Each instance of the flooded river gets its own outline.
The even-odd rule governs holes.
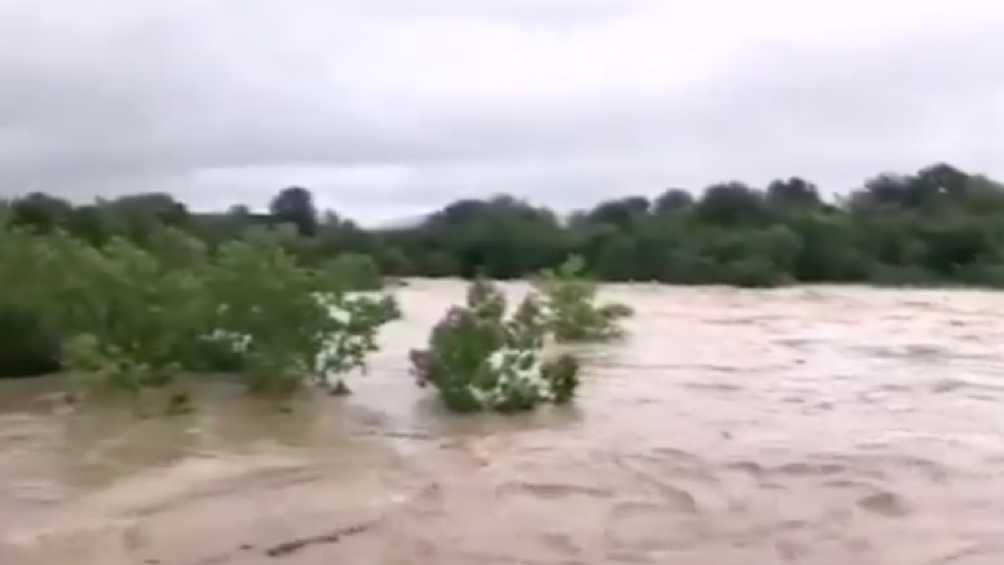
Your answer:
[[[447,415],[429,389],[417,389],[407,374],[407,350],[422,345],[429,329],[449,304],[462,301],[464,286],[452,281],[417,281],[399,293],[406,319],[386,327],[369,375],[350,380],[356,394],[342,399],[302,392],[287,411],[223,385],[201,388],[195,414],[139,420],[118,404],[87,404],[71,410],[53,397],[62,385],[55,378],[0,382],[0,564],[131,564],[198,565],[259,563],[320,564],[656,564],[1000,565],[1004,556],[1004,294],[972,291],[917,291],[806,287],[768,291],[611,285],[605,297],[629,303],[637,312],[624,342],[581,348],[585,381],[575,404],[512,417]]]

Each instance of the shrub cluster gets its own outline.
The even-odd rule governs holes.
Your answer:
[[[0,333],[14,337],[0,354],[0,371],[15,374],[54,370],[61,364],[88,384],[134,391],[166,384],[182,371],[230,371],[240,373],[253,390],[286,391],[305,381],[330,382],[349,371],[364,367],[366,355],[376,349],[375,338],[378,327],[400,314],[392,297],[348,291],[354,285],[338,277],[339,269],[305,267],[268,231],[262,229],[209,251],[203,242],[175,228],[162,228],[149,235],[144,247],[118,236],[96,246],[58,230],[42,234],[0,226],[0,275],[7,300],[18,305],[0,307]]]
[[[465,307],[452,307],[432,331],[427,349],[411,351],[413,370],[420,385],[432,383],[449,409],[460,412],[487,410],[509,412],[531,409],[543,401],[562,405],[571,399],[579,383],[579,363],[570,353],[547,359],[544,350],[550,336],[564,341],[608,339],[621,333],[616,321],[629,311],[624,306],[612,305],[596,308],[592,303],[595,293],[593,285],[577,277],[581,266],[573,259],[558,274],[546,273],[542,283],[544,299],[532,291],[508,317],[505,296],[495,285],[483,279],[476,280],[469,288]]]

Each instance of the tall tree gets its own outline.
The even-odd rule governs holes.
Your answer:
[[[768,185],[766,199],[768,204],[773,208],[782,210],[801,209],[810,209],[820,207],[822,203],[816,185],[798,177],[792,177],[787,180],[776,179]]]
[[[588,215],[587,220],[592,223],[606,223],[616,225],[623,228],[631,225],[638,219],[648,213],[650,206],[649,200],[642,196],[633,196],[599,203]]]
[[[699,217],[708,222],[724,225],[733,225],[747,223],[757,223],[763,220],[765,215],[764,198],[762,193],[740,182],[734,181],[709,186],[698,203],[696,210]]]
[[[300,235],[305,236],[316,236],[318,225],[317,211],[314,205],[312,193],[304,188],[295,186],[282,189],[270,204],[270,211],[277,220],[295,225]]]
[[[65,200],[39,192],[34,192],[22,198],[14,200],[10,205],[11,221],[16,224],[27,226],[37,230],[45,232],[64,225],[71,216],[73,209],[72,205]]]
[[[670,188],[665,191],[655,200],[654,207],[655,214],[664,214],[687,209],[693,205],[694,201],[693,197],[687,190],[679,188]]]

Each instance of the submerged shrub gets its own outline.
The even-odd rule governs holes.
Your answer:
[[[57,329],[66,342],[65,366],[78,373],[92,373],[88,382],[132,390],[165,383],[185,364],[188,345],[202,330],[211,299],[197,269],[168,269],[156,256],[126,240],[115,238],[99,249],[60,233],[32,237],[29,243],[33,257],[30,267],[33,284],[22,290],[32,311],[37,312],[46,326]]]
[[[75,371],[77,381],[92,389],[105,388],[125,391],[136,394],[146,388],[163,386],[172,380],[181,368],[180,364],[173,362],[158,364],[150,363],[114,344],[104,343],[93,334],[85,333],[74,336],[66,345],[66,364]]]
[[[279,240],[264,231],[250,235],[249,240],[226,243],[211,258],[204,244],[178,230],[164,229],[152,234],[147,248],[117,237],[97,248],[58,231],[40,236],[0,227],[0,277],[9,296],[16,296],[24,306],[15,311],[0,308],[0,338],[9,332],[0,349],[10,346],[27,360],[0,353],[0,371],[9,359],[19,372],[47,370],[62,344],[62,362],[86,383],[134,392],[166,384],[182,370],[240,372],[253,390],[288,390],[306,380],[327,382],[348,371],[365,367],[365,357],[376,348],[375,338],[379,326],[400,315],[393,297],[346,292],[346,284],[327,270],[302,267],[284,250]],[[61,338],[57,341],[49,332],[49,327]]]
[[[0,378],[30,376],[54,372],[60,368],[59,357],[59,338],[44,326],[40,316],[36,313],[23,307],[11,305],[0,305]]]
[[[315,359],[315,372],[318,379],[327,384],[337,381],[336,385],[344,390],[344,384],[340,379],[342,375],[356,369],[366,371],[366,355],[378,350],[376,339],[379,327],[402,316],[395,298],[389,295],[370,295],[359,293],[329,293],[315,297],[328,314],[328,320],[319,331],[320,351]]]
[[[337,280],[342,288],[352,291],[377,290],[382,287],[382,280],[379,267],[375,260],[370,255],[355,253],[343,253],[326,262],[323,267],[326,271],[327,276]]]
[[[550,363],[545,364],[542,368],[544,379],[550,383],[554,395],[553,402],[560,404],[569,401],[572,397],[579,383],[578,373],[579,369],[579,362],[573,355],[563,354]]]
[[[582,275],[584,263],[579,256],[569,258],[557,271],[546,270],[536,285],[543,295],[543,307],[547,314],[547,324],[558,341],[568,342],[591,341],[605,341],[622,335],[623,331],[620,320],[633,314],[631,308],[622,304],[608,304],[597,307],[595,303],[597,289],[596,284]]]
[[[448,409],[459,412],[471,412],[485,409],[506,412],[528,410],[542,402],[564,403],[571,399],[577,384],[578,363],[568,355],[552,360],[544,360],[542,353],[548,328],[542,309],[533,295],[527,297],[510,318],[505,318],[506,305],[504,295],[495,285],[479,279],[470,286],[466,307],[452,307],[433,330],[427,350],[411,352],[411,361],[420,385],[434,384]]]
[[[729,262],[723,265],[723,278],[730,284],[738,287],[749,288],[770,288],[785,283],[785,274],[777,269],[770,261],[762,257],[752,257]]]
[[[290,390],[305,380],[326,384],[352,370],[365,368],[365,356],[376,349],[375,339],[379,326],[400,315],[393,297],[346,293],[341,281],[325,269],[313,270],[301,266],[276,242],[264,238],[255,242],[236,241],[221,246],[216,264],[210,269],[209,284],[217,304],[211,326],[222,341],[229,341],[233,349],[240,352],[244,360],[244,373],[253,390],[280,392]]]
[[[209,373],[228,373],[233,374],[243,372],[247,367],[247,363],[244,350],[239,346],[240,340],[232,336],[225,336],[218,333],[212,333],[201,336],[193,341],[187,356],[188,358],[185,368],[196,372]]]

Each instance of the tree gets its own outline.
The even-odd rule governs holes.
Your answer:
[[[594,267],[598,275],[606,280],[625,281],[633,279],[635,274],[639,271],[639,266],[635,258],[635,240],[627,235],[619,233],[605,239],[597,251],[594,260]]]
[[[40,311],[42,294],[39,290],[45,280],[46,271],[40,268],[40,250],[37,245],[38,238],[29,234],[26,228],[12,228],[0,217],[0,280],[4,289],[0,294],[0,373],[0,378],[36,375],[56,371],[60,366],[60,337],[51,324],[47,323]]]
[[[345,290],[378,290],[383,286],[379,268],[375,260],[370,255],[354,253],[343,253],[325,262],[324,267],[327,275],[338,281],[339,286]]]
[[[853,195],[855,205],[860,209],[869,209],[879,206],[902,206],[907,202],[910,191],[911,178],[887,173],[883,173],[866,181],[862,190]]]
[[[956,200],[960,200],[966,196],[970,176],[953,166],[945,163],[939,163],[921,169],[917,174],[916,178],[918,182],[932,188],[933,192],[937,192],[945,194]]]
[[[813,184],[798,177],[792,177],[787,180],[774,180],[767,187],[766,202],[770,207],[781,210],[802,210],[819,208],[822,204],[817,187]]]
[[[67,223],[73,211],[73,207],[68,201],[39,192],[34,192],[22,198],[14,200],[10,205],[11,220],[13,224],[26,226],[40,232],[48,232]]]
[[[966,198],[968,175],[947,164],[939,163],[922,169],[915,175],[902,178],[906,186],[901,201],[902,206],[914,209],[920,209],[930,213],[939,213],[952,208]]]
[[[146,226],[155,223],[167,226],[181,226],[187,223],[190,216],[185,205],[174,200],[171,195],[157,192],[122,196],[108,203],[107,207],[124,217],[133,225]]]
[[[554,215],[548,210],[533,207],[525,202],[506,196],[498,196],[486,201],[465,200],[452,204],[432,215],[417,229],[404,231],[387,237],[387,242],[406,250],[411,248],[417,256],[426,257],[425,261],[432,267],[432,275],[455,274],[471,277],[480,272],[495,278],[513,278],[557,262],[565,251],[565,234]],[[431,249],[438,249],[452,256],[452,265],[438,258],[431,262]]]
[[[634,223],[638,218],[647,214],[651,205],[647,198],[640,196],[632,196],[598,204],[586,217],[587,221],[591,223],[608,223],[624,228]]]
[[[963,206],[965,213],[977,215],[1004,213],[1004,184],[1000,183],[982,175],[972,175],[967,178],[963,191],[965,195]]]
[[[792,268],[794,279],[807,282],[862,280],[867,277],[871,267],[871,259],[857,246],[860,238],[848,216],[808,213],[792,218],[788,225],[800,238],[802,246]]]
[[[657,198],[654,205],[654,211],[658,214],[664,214],[689,209],[694,203],[694,199],[690,192],[679,188],[669,188]]]
[[[251,241],[231,241],[220,248],[218,258],[206,278],[217,308],[212,323],[221,339],[229,339],[244,352],[248,363],[245,374],[252,389],[274,392],[288,391],[305,380],[328,384],[352,369],[365,368],[365,356],[376,349],[375,339],[377,328],[399,315],[396,304],[390,297],[378,298],[346,293],[343,283],[327,270],[314,270],[299,264],[269,232],[258,232]]]
[[[79,206],[39,192],[2,204],[3,221],[37,235],[64,231],[100,249],[119,237],[164,260],[182,263],[186,249],[164,233],[168,227],[200,240],[212,257],[230,240],[254,241],[266,231],[302,267],[324,270],[332,259],[343,255],[372,257],[381,271],[399,276],[487,276],[503,279],[525,277],[558,264],[569,255],[581,255],[592,273],[609,280],[654,280],[687,283],[723,283],[764,284],[789,280],[822,281],[942,282],[1004,281],[1004,228],[1004,185],[984,176],[971,174],[945,163],[937,163],[910,174],[883,174],[869,179],[846,199],[836,195],[834,205],[824,203],[817,186],[797,176],[774,180],[762,191],[737,181],[710,185],[696,200],[684,189],[669,188],[651,202],[645,196],[618,197],[569,214],[564,222],[552,211],[508,195],[455,201],[413,223],[370,231],[330,211],[319,221],[309,191],[293,186],[275,196],[270,214],[256,214],[241,204],[226,213],[189,213],[185,206],[164,193],[135,194]],[[371,266],[352,259],[349,270],[373,273]]]
[[[148,235],[153,231],[161,227],[168,226],[183,228],[190,228],[190,216],[185,205],[175,201],[173,197],[164,193],[143,193],[123,196],[110,201],[98,200],[92,217],[79,218],[86,227],[94,232],[103,231],[106,239],[115,236],[124,237],[136,243],[144,244]]]
[[[110,220],[108,211],[103,207],[95,205],[86,205],[75,208],[66,224],[66,230],[96,246],[104,245],[114,233],[114,226]]]
[[[335,255],[345,253],[367,254],[371,255],[377,252],[378,245],[372,234],[359,227],[351,220],[339,218],[334,212],[328,211],[325,215],[325,221],[318,227],[317,236],[319,243],[317,251],[320,255],[318,260]]]
[[[123,238],[113,238],[100,249],[62,233],[57,233],[28,241],[34,261],[31,267],[32,288],[22,291],[26,303],[40,315],[45,326],[57,330],[63,341],[67,365],[91,384],[123,389],[138,394],[143,388],[165,384],[185,365],[190,345],[206,327],[207,313],[217,304],[207,293],[198,270],[171,268],[152,254]],[[192,248],[200,246],[193,241]]]
[[[423,275],[434,277],[454,277],[461,275],[461,267],[457,259],[449,252],[442,250],[434,250],[425,255],[419,256],[419,264]]]
[[[761,223],[765,218],[764,196],[760,192],[740,182],[734,181],[725,183],[717,184],[708,187],[696,207],[696,214],[704,221],[722,225],[733,225],[755,223]]]
[[[789,280],[796,261],[803,248],[804,244],[800,236],[787,226],[776,224],[754,233],[751,238],[751,243],[759,248],[753,254],[766,257],[773,266]]]
[[[969,219],[961,219],[948,222],[919,226],[919,234],[923,241],[926,254],[923,261],[924,266],[940,274],[949,275],[962,266],[979,262],[993,255],[993,243],[984,227],[980,222]]]
[[[0,378],[31,376],[59,371],[60,344],[59,337],[46,327],[38,313],[22,305],[0,303],[0,343],[4,344],[0,351]]]
[[[311,237],[316,235],[318,226],[317,210],[314,205],[312,193],[304,188],[294,186],[281,190],[270,204],[270,211],[277,221],[294,224],[301,236]]]

